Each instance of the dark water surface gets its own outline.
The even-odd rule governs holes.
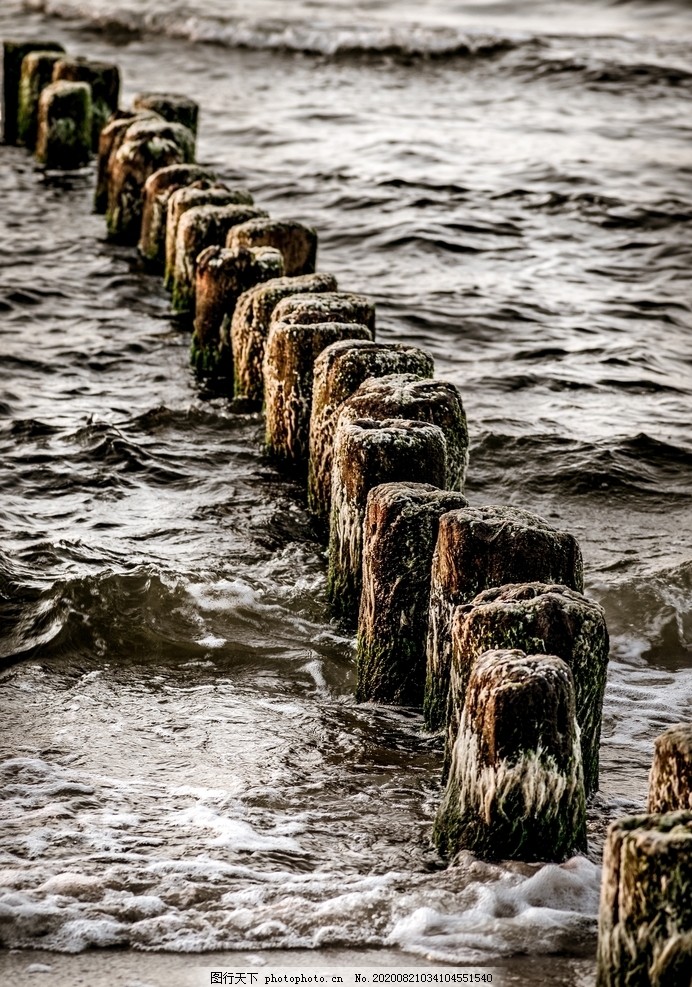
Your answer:
[[[438,375],[462,388],[472,440],[467,494],[472,503],[511,503],[537,512],[581,539],[588,592],[606,607],[613,648],[604,722],[601,793],[592,809],[593,852],[559,867],[491,866],[468,859],[445,871],[428,840],[438,795],[439,741],[422,733],[420,712],[355,705],[351,643],[329,622],[324,600],[324,556],[312,537],[299,494],[262,459],[260,417],[234,414],[226,400],[205,393],[188,369],[188,336],[172,322],[160,282],[141,271],[132,252],[106,243],[103,218],[92,214],[93,175],[46,178],[21,149],[0,147],[0,511],[1,713],[0,943],[73,952],[95,944],[178,951],[385,946],[449,963],[489,962],[514,953],[592,955],[599,884],[599,842],[605,820],[644,803],[653,737],[692,710],[692,303],[690,225],[692,214],[692,19],[687,6],[670,4],[347,4],[258,4],[251,15],[232,3],[189,4],[8,1],[0,11],[0,35],[57,38],[71,51],[119,61],[127,98],[143,89],[175,89],[197,98],[203,108],[198,159],[252,191],[259,206],[315,225],[321,233],[320,268],[377,300],[380,339],[417,343],[434,353]]]

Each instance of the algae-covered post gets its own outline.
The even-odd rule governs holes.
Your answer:
[[[235,395],[247,401],[249,405],[261,406],[264,392],[263,363],[265,348],[274,309],[283,298],[301,293],[335,292],[337,288],[337,280],[330,274],[315,273],[315,274],[275,279],[245,292],[237,302],[230,329],[230,337],[222,330],[221,346],[231,346],[234,371],[234,385]]]
[[[18,142],[24,145],[30,150],[35,150],[37,137],[38,121],[38,105],[41,92],[52,82],[55,63],[63,57],[62,53],[51,51],[35,51],[26,55],[22,63],[19,91],[18,120],[17,124]]]
[[[48,169],[71,170],[83,167],[89,162],[91,151],[91,135],[92,115],[90,87],[84,83],[54,82],[42,90],[39,100],[36,158]]]
[[[191,364],[199,371],[215,374],[232,379],[233,372],[231,348],[221,345],[221,332],[232,318],[237,300],[243,292],[257,284],[281,277],[284,273],[283,255],[276,248],[268,247],[230,249],[218,246],[209,246],[197,257],[194,331],[191,349]]]
[[[366,379],[394,374],[411,374],[423,378],[431,378],[434,372],[434,364],[431,356],[419,348],[402,344],[388,344],[365,340],[346,340],[329,345],[315,361],[309,443],[308,506],[319,527],[328,526],[331,494],[332,447],[337,419],[344,402],[353,394]]]
[[[314,229],[295,221],[271,219],[256,219],[235,228],[229,232],[226,247],[235,250],[242,248],[250,249],[265,246],[274,247],[280,251],[284,260],[285,275],[291,277],[314,273],[317,253],[317,234]]]
[[[61,58],[54,66],[53,81],[85,82],[90,86],[92,97],[92,151],[98,151],[100,134],[113,114],[117,111],[120,91],[120,74],[118,66],[112,63],[97,61],[79,57],[75,58]]]
[[[585,791],[587,795],[598,789],[599,749],[603,701],[609,652],[609,641],[603,609],[597,604],[565,586],[537,583],[524,583],[492,588],[481,593],[469,604],[457,608],[452,619],[452,658],[447,746],[447,759],[451,754],[465,701],[468,683],[478,656],[488,650],[502,648],[519,648],[525,651],[557,655],[567,663],[574,677],[577,721],[580,729]]]
[[[23,60],[30,53],[35,51],[64,53],[64,49],[61,44],[49,41],[26,41],[4,40],[3,45],[3,105],[2,109],[3,131],[3,142],[8,145],[16,144],[19,136],[18,129],[19,94]]]
[[[449,511],[466,506],[464,495],[455,491],[444,491],[425,483],[387,483],[374,487],[368,494],[363,531],[362,590],[359,615],[356,660],[358,679],[356,696],[358,700],[414,706],[423,705],[431,564],[440,516]]]
[[[649,813],[663,813],[681,809],[692,810],[692,724],[678,724],[668,729],[656,739],[654,747],[654,757],[649,781],[648,808]]]
[[[135,246],[140,239],[143,202],[142,193],[146,180],[159,169],[169,165],[191,163],[194,156],[194,142],[191,133],[182,125],[161,120],[152,119],[144,121],[136,121],[125,131],[125,139],[110,157],[108,205],[106,219],[109,236],[118,242]]]
[[[234,203],[226,205],[199,205],[184,211],[177,224],[175,255],[171,288],[171,303],[175,312],[194,316],[195,310],[198,257],[209,246],[222,246],[229,230],[235,225],[245,222],[250,218],[267,215],[264,211],[251,206]]]
[[[364,295],[341,291],[313,293],[298,293],[293,297],[284,297],[277,305],[272,315],[272,321],[294,324],[312,325],[333,322],[365,325],[370,331],[373,338],[375,334],[375,304]]]
[[[578,543],[572,535],[558,530],[536,515],[512,507],[484,506],[451,513],[441,520],[437,544],[433,559],[424,711],[426,727],[431,730],[441,729],[445,723],[451,661],[451,629],[452,613],[457,605],[470,602],[480,591],[492,586],[537,580],[565,585],[579,592],[583,591],[583,563]]]
[[[335,615],[346,623],[354,624],[358,614],[362,581],[362,535],[367,495],[372,488],[382,483],[407,481],[424,482],[443,488],[447,473],[447,457],[444,433],[438,426],[419,421],[362,419],[353,421],[342,411],[335,433],[332,475],[332,502],[330,524],[327,593]]]
[[[146,92],[135,95],[132,108],[136,111],[153,111],[167,121],[183,125],[196,137],[198,132],[199,106],[196,101],[182,94]]]
[[[439,850],[449,857],[464,848],[485,859],[512,859],[526,861],[561,861],[574,852],[586,850],[586,812],[572,673],[564,661],[553,655],[528,655],[517,649],[491,650],[479,657],[472,672],[459,733],[455,743],[447,785],[435,820],[433,836]]]
[[[680,810],[671,813],[634,816],[619,819],[609,827],[603,862],[599,923],[597,987],[685,987],[692,982],[692,812]]]
[[[207,168],[194,164],[173,164],[160,169],[148,177],[144,185],[141,230],[138,251],[151,270],[163,270],[164,261],[168,203],[173,193],[179,189],[193,185],[197,188],[207,189],[216,184],[216,175]],[[247,192],[246,203],[252,205],[252,197]]]
[[[149,120],[163,120],[155,114],[149,113],[137,114],[133,112],[118,110],[100,132],[97,155],[97,176],[94,203],[94,209],[96,213],[105,214],[108,208],[111,160],[124,140],[129,127],[136,122],[143,122]]]
[[[267,342],[264,360],[264,382],[266,426],[265,441],[268,454],[304,478],[307,466],[309,447],[309,426],[312,400],[314,365],[315,359],[326,346],[339,340],[354,339],[371,340],[371,333],[367,326],[350,323],[330,322],[311,325],[297,325],[280,322],[272,322]]]

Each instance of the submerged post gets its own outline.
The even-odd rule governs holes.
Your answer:
[[[446,476],[447,464],[446,444],[443,432],[438,426],[419,421],[362,419],[353,421],[342,412],[336,429],[334,442],[327,592],[335,616],[347,623],[354,624],[358,615],[362,582],[362,536],[367,495],[372,488],[382,483],[407,481],[424,482],[443,488]]]
[[[83,83],[55,82],[46,87],[40,95],[39,102],[36,158],[48,169],[72,170],[83,167],[88,163],[91,152],[91,127],[92,121],[91,94],[89,86]]]
[[[686,987],[692,979],[692,895],[689,890],[692,871],[692,812],[682,810],[670,813],[623,817],[609,827],[604,854],[599,921],[597,987]]]
[[[62,44],[49,41],[29,41],[20,42],[6,39],[3,43],[3,143],[10,145],[16,144],[19,136],[18,128],[19,92],[23,60],[29,54],[36,51],[65,53]]]
[[[692,724],[679,724],[669,728],[655,740],[653,762],[650,775],[647,810],[651,813],[665,813],[679,809],[692,810]]]
[[[475,597],[472,603],[456,609],[452,623],[452,660],[447,747],[447,757],[451,755],[467,693],[469,680],[478,657],[487,650],[506,648],[556,655],[566,662],[574,677],[577,721],[580,729],[585,791],[587,796],[598,789],[600,731],[609,652],[609,641],[603,609],[595,602],[564,586],[539,583],[524,583],[489,589]]]
[[[229,333],[222,329],[221,345],[232,347],[232,362],[234,369],[234,389],[236,397],[242,398],[250,404],[260,408],[264,395],[263,364],[266,342],[274,309],[283,298],[301,293],[334,292],[337,288],[337,281],[331,274],[315,274],[276,279],[257,286],[244,293],[237,302]]]
[[[268,219],[255,219],[235,228],[229,233],[226,245],[231,250],[258,248],[263,246],[274,247],[280,251],[284,261],[285,275],[291,277],[314,273],[316,264],[317,244],[317,234],[315,230],[296,221]]]
[[[538,580],[565,585],[579,592],[583,591],[583,565],[579,545],[572,535],[558,530],[536,515],[519,509],[495,505],[453,512],[441,520],[432,569],[426,688],[424,711],[426,728],[439,731],[445,724],[451,662],[452,613],[457,605],[469,602],[487,587]]]
[[[54,64],[62,58],[62,53],[53,51],[33,51],[26,55],[22,62],[20,80],[17,125],[17,141],[33,151],[36,146],[38,123],[38,105],[41,92],[52,82]]]
[[[424,692],[431,565],[440,516],[452,510],[466,506],[466,499],[458,492],[441,490],[427,483],[383,483],[370,490],[367,500],[363,530],[362,590],[358,625],[356,663],[358,676],[356,696],[357,700],[412,706],[422,706]]]
[[[70,58],[61,58],[54,66],[53,81],[83,82],[90,86],[92,99],[92,151],[98,151],[100,132],[117,110],[120,90],[120,73],[117,65],[110,63],[83,58]]]
[[[586,813],[572,674],[565,662],[553,655],[529,655],[516,650],[490,650],[478,658],[469,681],[468,695],[454,749],[446,789],[435,820],[433,836],[440,851],[450,857],[463,848],[485,859],[510,859],[526,861],[562,861],[572,853],[586,850]]]
[[[365,340],[345,340],[329,345],[315,360],[312,409],[310,421],[308,491],[308,506],[319,527],[328,526],[331,496],[332,448],[337,420],[344,402],[355,393],[366,379],[394,374],[410,374],[423,378],[432,378],[434,371],[434,364],[431,356],[419,348],[402,344],[388,344]]]
[[[275,321],[271,324],[264,360],[265,417],[266,421],[265,442],[267,453],[287,468],[295,471],[303,478],[307,467],[309,443],[309,426],[312,401],[314,361],[324,348],[335,341],[349,339],[371,339],[371,332],[366,326],[350,323],[329,322],[312,325],[293,325]]]
[[[172,93],[159,93],[149,92],[136,95],[133,101],[133,110],[138,111],[150,111],[154,112],[169,122],[180,124],[185,127],[196,137],[198,132],[199,106],[196,101],[184,95]]]

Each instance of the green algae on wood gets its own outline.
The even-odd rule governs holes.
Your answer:
[[[355,393],[364,381],[372,377],[381,377],[394,373],[412,374],[422,378],[432,378],[434,371],[434,362],[429,354],[414,346],[382,343],[366,340],[344,340],[328,346],[315,361],[309,444],[308,506],[319,528],[328,527],[331,497],[332,450],[336,423],[344,402]]]
[[[31,150],[35,150],[37,135],[39,97],[44,88],[52,82],[54,64],[62,58],[62,53],[53,51],[34,51],[27,54],[22,62],[19,90],[17,126],[17,141]]]
[[[682,809],[692,811],[692,724],[678,724],[669,728],[654,741],[654,756],[650,776],[647,808],[649,813],[664,813]]]
[[[339,340],[360,339],[371,340],[371,332],[366,326],[350,323],[331,322],[305,325],[297,325],[272,321],[264,355],[265,432],[265,447],[270,456],[302,477],[306,474],[309,451],[309,429],[312,400],[314,365],[316,358],[325,347]]]
[[[99,146],[100,133],[117,110],[120,91],[120,74],[118,66],[112,63],[83,58],[65,57],[56,62],[53,72],[53,81],[85,82],[90,86],[92,98],[92,150],[97,153]]]
[[[671,813],[632,816],[619,819],[609,827],[603,861],[597,957],[597,987],[686,987],[692,975],[692,811],[680,810]]]
[[[29,54],[34,51],[65,53],[62,45],[56,42],[39,40],[27,41],[5,40],[3,44],[3,106],[2,110],[3,130],[3,142],[8,145],[13,145],[17,143],[19,135],[18,130],[19,94],[23,60]]]
[[[194,327],[191,363],[199,371],[232,379],[233,372],[231,348],[221,345],[221,331],[232,319],[237,301],[242,293],[254,286],[282,276],[284,272],[283,255],[276,248],[268,247],[230,249],[218,246],[209,246],[198,255],[196,269],[196,287]]]
[[[291,277],[314,273],[317,253],[317,234],[315,230],[296,221],[271,219],[255,219],[232,229],[228,235],[226,246],[230,249],[267,247],[274,247],[281,252],[284,262],[285,275]]]
[[[362,551],[363,525],[368,492],[381,483],[412,481],[428,483],[443,488],[448,465],[444,433],[438,426],[419,421],[358,419],[354,421],[342,411],[335,432],[332,475],[332,489],[328,562],[327,593],[334,615],[346,624],[355,625],[358,616],[362,582]]]
[[[234,369],[234,391],[236,396],[248,402],[248,406],[261,407],[264,395],[263,363],[265,348],[274,309],[283,298],[301,293],[334,292],[337,288],[336,278],[330,274],[317,273],[308,275],[275,279],[245,292],[238,300],[228,335],[222,330],[222,346],[230,346],[232,350],[232,361]]]
[[[471,603],[456,608],[452,621],[452,659],[446,757],[448,764],[466,699],[468,683],[478,656],[488,650],[502,648],[516,648],[529,652],[557,655],[567,663],[574,677],[577,721],[580,731],[585,790],[587,796],[598,789],[600,731],[609,652],[609,639],[602,607],[573,590],[561,585],[533,582],[494,587],[479,594]]]
[[[133,110],[138,111],[147,110],[155,112],[167,121],[182,124],[196,137],[198,131],[199,113],[199,104],[191,98],[181,94],[171,93],[145,92],[135,96],[133,102]]]
[[[42,90],[39,100],[36,157],[47,169],[72,170],[84,167],[89,161],[91,153],[91,126],[92,116],[90,87],[84,83],[54,82]]]
[[[144,185],[141,228],[138,251],[151,270],[163,270],[165,255],[165,244],[168,204],[171,196],[176,190],[194,185],[197,188],[208,188],[216,184],[216,175],[205,167],[194,164],[173,164],[160,169],[148,177]],[[247,203],[252,205],[252,197],[247,193]]]
[[[376,486],[368,493],[363,530],[362,590],[358,625],[356,663],[358,677],[356,695],[357,700],[412,706],[422,706],[424,692],[431,564],[440,516],[452,510],[467,505],[462,493],[441,490],[428,483],[387,483]]]
[[[571,670],[563,660],[553,655],[527,655],[519,649],[496,649],[482,654],[474,665],[444,794],[435,820],[433,836],[438,849],[448,857],[467,849],[483,859],[511,859],[525,861],[562,861],[575,852],[586,850],[586,810],[578,727],[575,714],[575,692]]]
[[[426,728],[439,731],[444,725],[446,716],[451,662],[451,629],[452,613],[457,605],[470,602],[477,594],[488,587],[517,582],[541,581],[562,584],[578,591],[583,591],[583,563],[578,543],[573,536],[555,528],[538,516],[517,508],[492,505],[453,512],[441,520],[432,569],[426,688],[424,711]]]

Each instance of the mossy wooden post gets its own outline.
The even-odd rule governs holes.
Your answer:
[[[422,379],[416,375],[406,374],[393,374],[366,380],[343,405],[343,412],[347,412],[354,418],[403,418],[430,422],[442,428],[447,444],[447,464],[448,472],[444,486],[448,489],[463,491],[468,458],[469,441],[467,423],[460,393],[454,384],[436,380]]]
[[[653,762],[649,780],[648,809],[649,813],[664,813],[681,809],[692,810],[692,724],[679,724],[669,728],[655,740]]]
[[[62,58],[62,53],[53,51],[35,51],[27,54],[22,63],[19,90],[17,129],[17,141],[33,151],[36,145],[38,122],[38,107],[40,95],[44,88],[52,82],[54,64]]]
[[[71,170],[81,168],[88,164],[91,153],[91,92],[89,86],[84,83],[54,82],[42,90],[39,100],[38,125],[36,148],[36,158],[49,170]]]
[[[312,399],[314,364],[316,358],[324,348],[335,341],[347,339],[371,339],[371,332],[366,326],[331,322],[312,325],[293,325],[281,322],[272,322],[267,342],[264,359],[265,429],[265,444],[268,455],[303,479],[307,469],[309,446],[309,427]]]
[[[90,86],[92,97],[92,151],[98,152],[101,129],[105,127],[113,113],[117,111],[120,91],[120,72],[118,66],[111,63],[82,58],[74,58],[68,57],[56,62],[53,72],[53,81],[85,82]]]
[[[523,861],[562,861],[575,852],[586,850],[586,810],[572,674],[566,663],[553,655],[527,655],[520,650],[498,650],[486,651],[476,662],[469,682],[468,695],[443,798],[435,820],[433,835],[439,850],[450,857],[464,848],[484,859],[511,859]]]
[[[257,286],[244,293],[238,300],[228,335],[222,329],[222,346],[230,346],[232,350],[232,361],[234,369],[234,390],[236,397],[244,399],[250,406],[261,407],[264,394],[263,363],[266,342],[274,309],[283,298],[302,293],[312,294],[322,292],[334,292],[337,288],[337,280],[330,274],[315,273],[308,275],[276,279]]]
[[[310,425],[308,483],[308,506],[321,533],[328,529],[331,495],[332,449],[336,423],[344,401],[353,395],[365,380],[372,377],[381,377],[394,373],[412,374],[422,378],[432,378],[434,371],[434,363],[431,356],[419,348],[402,344],[388,344],[365,340],[344,340],[330,345],[316,358],[314,370],[313,397]]]
[[[432,570],[426,685],[424,712],[426,727],[435,732],[445,725],[451,661],[451,625],[453,611],[457,605],[470,602],[479,592],[491,586],[537,580],[562,584],[581,592],[583,588],[583,563],[578,543],[572,535],[558,530],[536,515],[516,508],[493,505],[454,512],[441,520]]]
[[[239,205],[252,205],[252,198],[245,189],[230,189],[221,184],[213,185],[207,188],[199,187],[193,183],[193,185],[180,188],[172,192],[169,198],[166,219],[164,283],[168,290],[172,289],[176,261],[177,235],[180,222],[185,213],[191,209],[208,205],[218,206]]]
[[[285,275],[291,277],[314,273],[317,253],[317,234],[315,230],[298,222],[272,219],[264,220],[256,219],[230,230],[226,245],[229,249],[236,250],[242,248],[250,249],[265,246],[274,247],[280,251],[284,260]]]
[[[603,861],[597,959],[597,987],[685,987],[692,982],[692,811],[680,810],[671,813],[633,816],[619,819],[609,827]]]
[[[185,211],[178,222],[176,240],[175,259],[171,289],[171,303],[175,312],[194,316],[195,310],[197,263],[199,256],[209,246],[221,246],[225,241],[228,231],[235,225],[245,222],[251,217],[267,215],[264,211],[247,205],[233,204],[229,205],[209,205],[197,206]]]
[[[356,663],[358,676],[356,695],[357,700],[412,706],[422,706],[424,692],[431,564],[440,516],[452,510],[466,506],[466,500],[460,492],[441,490],[427,483],[386,483],[375,487],[368,493],[363,530],[362,590],[358,625]]]
[[[160,169],[148,177],[144,185],[141,229],[138,250],[150,269],[163,271],[165,255],[165,243],[168,201],[175,190],[193,185],[197,188],[206,189],[216,184],[216,176],[208,169],[196,164],[173,164]],[[252,204],[252,199],[248,192],[247,197],[248,204]]]
[[[372,488],[382,483],[407,481],[424,482],[443,488],[447,469],[446,443],[443,432],[438,426],[419,421],[362,419],[353,421],[342,412],[335,433],[332,476],[332,501],[328,558],[327,594],[335,616],[347,624],[354,625],[357,621],[362,583],[362,535],[367,496]]]
[[[193,135],[181,125],[157,120],[149,120],[141,122],[135,121],[126,131],[124,140],[110,158],[110,173],[108,203],[106,218],[108,233],[111,239],[124,244],[136,245],[140,239],[143,202],[142,194],[145,182],[156,171],[169,165],[191,163],[194,155]]]
[[[100,132],[97,156],[97,176],[94,203],[94,212],[102,214],[106,214],[108,207],[109,187],[110,183],[111,161],[120,146],[124,141],[128,130],[134,123],[155,120],[162,121],[162,117],[149,113],[136,114],[128,111],[118,110]]]
[[[3,128],[3,143],[10,145],[16,144],[19,136],[18,129],[19,93],[23,59],[29,54],[36,51],[65,53],[62,44],[49,41],[26,41],[4,40],[3,45],[3,108],[2,112]]]
[[[565,586],[541,583],[522,583],[488,589],[479,594],[471,603],[456,608],[452,621],[452,660],[447,745],[447,759],[451,754],[466,696],[469,679],[478,656],[488,650],[500,648],[519,648],[528,652],[552,654],[562,658],[571,669],[575,681],[577,721],[580,729],[585,791],[587,796],[598,789],[600,731],[609,652],[609,639],[602,607]]]
[[[133,110],[138,111],[146,110],[155,112],[167,121],[183,125],[196,137],[198,132],[199,112],[199,106],[197,102],[184,95],[172,93],[157,93],[149,92],[136,95],[133,101]]]
[[[276,248],[268,247],[230,249],[218,246],[209,246],[196,259],[196,288],[194,330],[191,349],[191,364],[199,371],[232,379],[233,372],[231,348],[221,345],[221,331],[232,318],[237,300],[243,292],[253,286],[282,276],[284,272],[284,262],[282,254]]]
[[[335,291],[313,294],[307,293],[284,297],[276,306],[272,314],[272,321],[306,325],[333,322],[363,325],[369,329],[374,339],[375,333],[375,304],[364,295],[349,292]]]

